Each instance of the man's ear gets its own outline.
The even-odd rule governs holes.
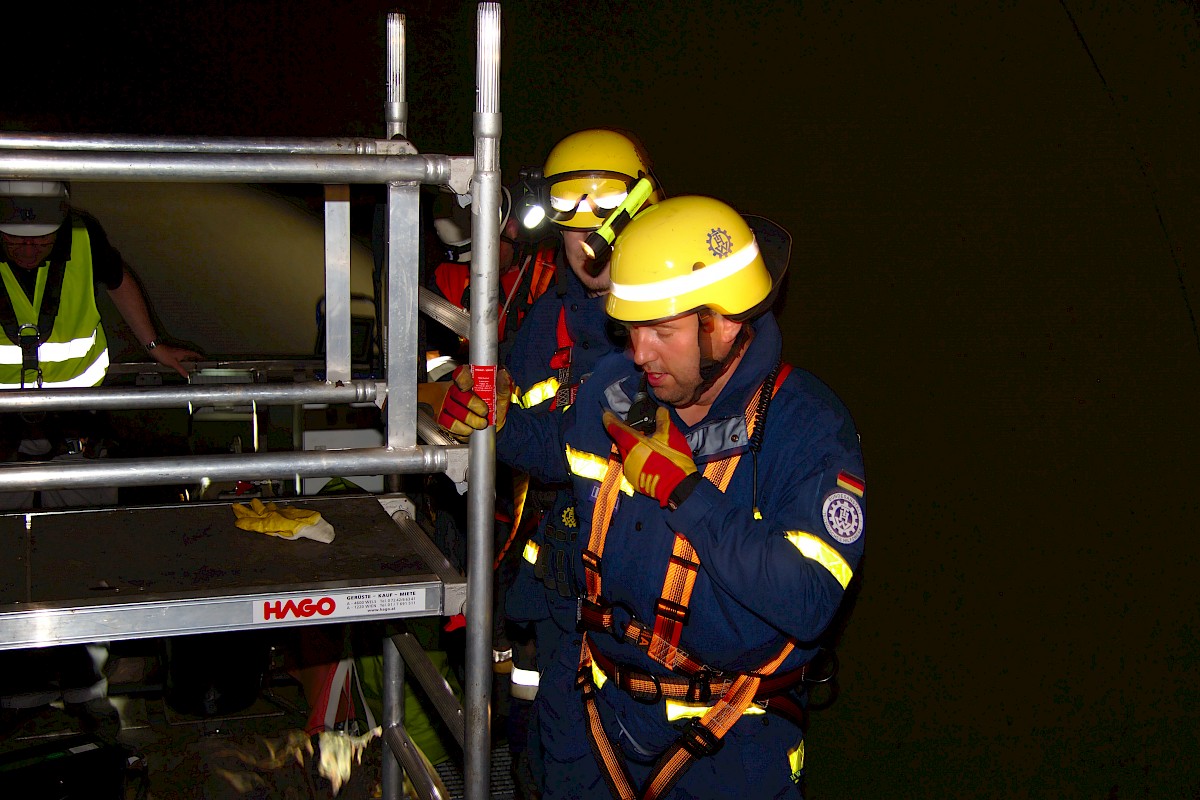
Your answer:
[[[718,313],[713,312],[709,317],[708,325],[711,326],[711,333],[714,345],[721,343],[720,351],[732,345],[741,329],[745,323],[732,320]]]

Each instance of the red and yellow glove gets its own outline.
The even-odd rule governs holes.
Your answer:
[[[427,402],[433,409],[433,416],[438,424],[456,438],[465,439],[474,431],[486,429],[488,422],[488,406],[484,399],[474,391],[475,383],[471,368],[466,365],[461,365],[454,370],[450,383],[425,384],[418,388],[418,402]],[[497,432],[503,427],[506,417],[512,391],[511,379],[506,369],[497,368],[495,421]]]
[[[656,411],[656,429],[649,437],[635,430],[610,411],[604,411],[603,422],[622,457],[624,475],[638,492],[657,499],[661,507],[676,508],[689,496],[701,478],[694,463],[690,447],[682,433],[672,425],[668,409],[661,406]]]

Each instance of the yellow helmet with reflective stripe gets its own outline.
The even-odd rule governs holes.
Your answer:
[[[772,294],[773,281],[750,225],[732,207],[710,197],[684,196],[668,199],[637,214],[615,240],[611,260],[612,287],[605,306],[609,316],[624,322],[647,322],[675,316],[703,307],[739,320],[760,312]]]
[[[552,222],[562,228],[580,230],[595,230],[621,203],[639,178],[647,177],[656,185],[648,203],[661,201],[661,192],[651,172],[648,160],[638,145],[627,135],[611,129],[590,129],[573,133],[557,143],[548,156],[543,169],[546,191],[543,210]]]

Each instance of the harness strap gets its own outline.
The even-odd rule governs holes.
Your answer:
[[[588,742],[613,797],[619,800],[635,800],[636,796],[633,787],[633,781],[622,757],[613,745],[602,725],[596,705],[596,694],[597,690],[590,673],[591,651],[585,634],[581,652],[581,662],[587,662],[590,667],[580,666],[576,679],[576,687],[580,690],[585,708],[587,725],[586,729]]]
[[[531,254],[529,245],[521,244],[514,255],[514,263],[521,263],[522,266],[505,302],[505,307],[515,313],[516,319],[511,332],[517,331],[526,313],[535,301],[548,289],[557,268],[555,247],[534,248]]]
[[[60,306],[62,289],[65,276],[66,262],[62,259],[48,263],[46,281],[43,289],[37,324],[19,322],[10,296],[7,291],[0,292],[0,326],[10,341],[20,346],[22,353],[22,389],[27,371],[35,373],[38,387],[42,386],[42,374],[38,357],[38,347],[51,336]]]
[[[671,670],[682,669],[690,673],[688,657],[682,656],[678,647],[683,627],[689,616],[688,608],[699,565],[699,557],[684,535],[677,533],[665,576],[661,597],[656,601],[653,631],[646,645],[648,656]],[[600,560],[616,497],[616,490],[609,486],[610,499],[605,488],[612,473],[622,474],[622,466],[614,446],[596,505],[588,547],[582,555],[587,579],[587,600],[594,604],[600,604]],[[709,462],[703,470],[704,478],[725,493],[740,460],[741,453],[728,458]],[[748,436],[753,438],[760,416],[766,416],[762,392],[767,385],[766,381],[757,388],[745,411]],[[772,370],[773,384],[766,390],[772,398],[791,371],[790,365],[781,364],[779,370]]]
[[[772,674],[792,652],[794,645],[789,641],[776,657],[756,674],[740,674],[731,683],[726,691],[702,717],[688,719],[679,738],[667,748],[654,766],[640,796],[641,800],[653,800],[669,792],[695,760],[715,754],[723,745],[723,738],[754,701],[763,678]],[[591,662],[594,657],[585,636],[581,655],[587,666],[581,665],[576,678],[577,687],[581,690],[587,718],[587,734],[590,745],[613,796],[622,800],[632,800],[637,797],[630,774],[603,727],[596,703],[596,688],[591,676]]]
[[[763,679],[771,676],[793,651],[795,644],[788,640],[777,655],[755,673],[740,673],[724,683],[720,698],[699,718],[689,718],[681,735],[658,759],[640,796],[644,800],[654,800],[670,790],[695,760],[716,753],[723,744],[723,737],[755,700]],[[621,637],[645,647],[649,656],[670,669],[683,668],[691,675],[682,689],[685,699],[712,694],[711,671],[677,647],[700,562],[687,538],[677,533],[651,631],[632,618]],[[615,445],[597,495],[588,546],[582,553],[587,596],[580,606],[580,624],[586,616],[603,630],[614,631],[613,607],[601,601],[601,559],[624,468]],[[585,631],[576,682],[580,688],[588,717],[587,732],[590,744],[614,797],[632,800],[636,795],[627,768],[604,731],[596,704],[596,689],[591,675],[593,660],[599,666],[600,653],[593,653]],[[757,421],[790,372],[790,366],[785,364],[760,385],[746,410],[747,432],[753,438]],[[704,477],[725,492],[740,459],[740,454],[705,465]],[[655,693],[654,697],[664,696],[667,684],[682,680],[642,674]],[[788,688],[803,678],[803,667],[798,678],[786,677]],[[762,402],[763,388],[770,382],[768,402]],[[626,684],[638,679],[626,670]]]
[[[724,696],[742,673],[727,673],[705,669],[691,677],[654,675],[631,666],[614,662],[602,653],[593,650],[591,654],[595,665],[617,686],[638,700],[652,703],[662,699],[673,699],[691,703],[708,703],[715,697]],[[744,674],[760,678],[760,683],[753,699],[757,702],[785,693],[804,681],[809,668],[807,664],[784,673],[769,674],[758,672]]]
[[[643,800],[652,800],[669,792],[695,760],[714,754],[723,744],[723,737],[741,717],[753,701],[762,678],[745,674],[738,676],[727,692],[700,719],[692,718],[685,724],[683,733],[663,754],[655,765],[642,794]],[[795,647],[789,641],[777,656],[759,672],[763,675],[770,675],[781,665]]]

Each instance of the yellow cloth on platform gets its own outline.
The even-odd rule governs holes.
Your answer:
[[[235,525],[241,529],[287,539],[307,538],[326,543],[332,542],[335,536],[334,528],[324,520],[319,512],[286,506],[280,507],[273,502],[265,505],[255,497],[248,506],[236,502],[232,507],[236,518]]]

